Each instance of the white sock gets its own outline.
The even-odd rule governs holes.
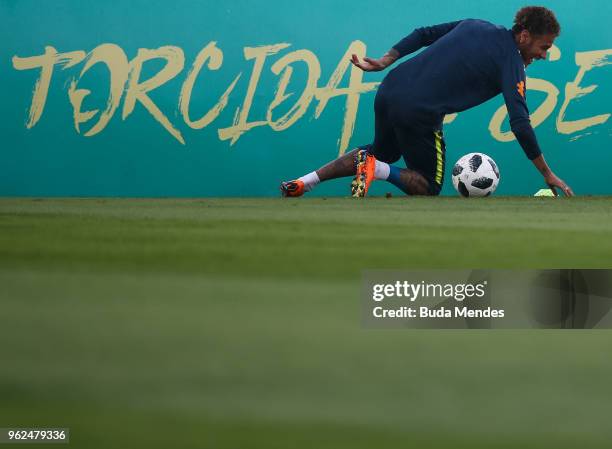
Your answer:
[[[303,182],[304,182],[305,191],[311,191],[314,187],[320,183],[320,180],[315,170],[312,172],[297,179]]]
[[[390,167],[387,163],[377,160],[376,161],[374,175],[375,175],[375,179],[380,180],[387,180],[389,176],[390,172]]]

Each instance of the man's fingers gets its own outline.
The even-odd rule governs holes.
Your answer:
[[[351,59],[350,62],[357,67],[364,71],[367,71],[367,67],[361,62],[359,60],[357,56],[358,55],[353,54]]]
[[[558,193],[554,185],[550,184],[549,183],[549,187],[552,192],[556,198],[557,195],[558,197]]]
[[[574,194],[570,187],[564,182],[560,180],[559,181],[556,185],[558,187],[562,190],[563,194],[568,197],[573,196],[574,196]]]
[[[371,66],[376,67],[380,67],[381,65],[379,61],[368,57],[364,57],[364,61],[365,61],[371,65]]]

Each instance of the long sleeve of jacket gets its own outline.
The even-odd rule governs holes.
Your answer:
[[[502,69],[502,91],[508,112],[511,129],[528,158],[532,161],[542,153],[540,148],[534,131],[531,125],[529,111],[526,101],[527,81],[524,67],[520,59],[516,57],[511,57]]]
[[[397,43],[393,47],[399,54],[400,58],[432,44],[437,40],[449,32],[458,25],[462,21],[457,21],[425,27],[417,28],[410,34]]]

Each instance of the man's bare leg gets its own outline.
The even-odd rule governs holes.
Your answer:
[[[337,159],[323,166],[316,171],[321,182],[327,180],[350,176],[354,176],[356,172],[355,161],[356,152],[360,149],[354,149]],[[399,179],[401,184],[397,187],[409,195],[430,195],[429,184],[427,180],[419,173],[410,169],[399,169],[400,174]]]
[[[410,169],[399,169],[399,183],[388,181],[391,182],[403,191],[409,195],[431,195],[429,188],[429,182],[419,173]]]
[[[356,154],[359,149],[359,147],[330,162],[315,171],[303,176],[298,180],[281,184],[281,191],[283,191],[283,184],[285,189],[292,183],[297,187],[296,182],[301,182],[300,191],[298,195],[287,194],[287,191],[282,192],[284,196],[301,196],[304,191],[309,191],[320,182],[343,177],[355,176],[356,172],[356,166],[355,162]],[[427,180],[419,173],[410,169],[401,169],[394,167],[393,175],[389,176],[390,169],[383,171],[387,177],[378,177],[375,179],[383,179],[395,185],[409,195],[430,195],[429,184]],[[387,165],[386,163],[376,160],[376,164]]]
[[[359,149],[355,149],[321,167],[316,172],[321,182],[342,177],[354,176],[356,172],[355,161],[355,155]]]
[[[356,172],[355,158],[356,153],[359,149],[357,148],[330,162],[318,169],[299,178],[292,181],[282,182],[280,188],[282,196],[287,197],[298,197],[311,190],[321,182],[342,177],[354,176]]]

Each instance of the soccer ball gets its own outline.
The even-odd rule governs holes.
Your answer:
[[[453,168],[452,173],[452,181],[455,188],[463,197],[481,197],[491,195],[495,190],[499,182],[500,176],[498,168],[492,158],[482,153],[471,153],[465,155],[459,159]]]

